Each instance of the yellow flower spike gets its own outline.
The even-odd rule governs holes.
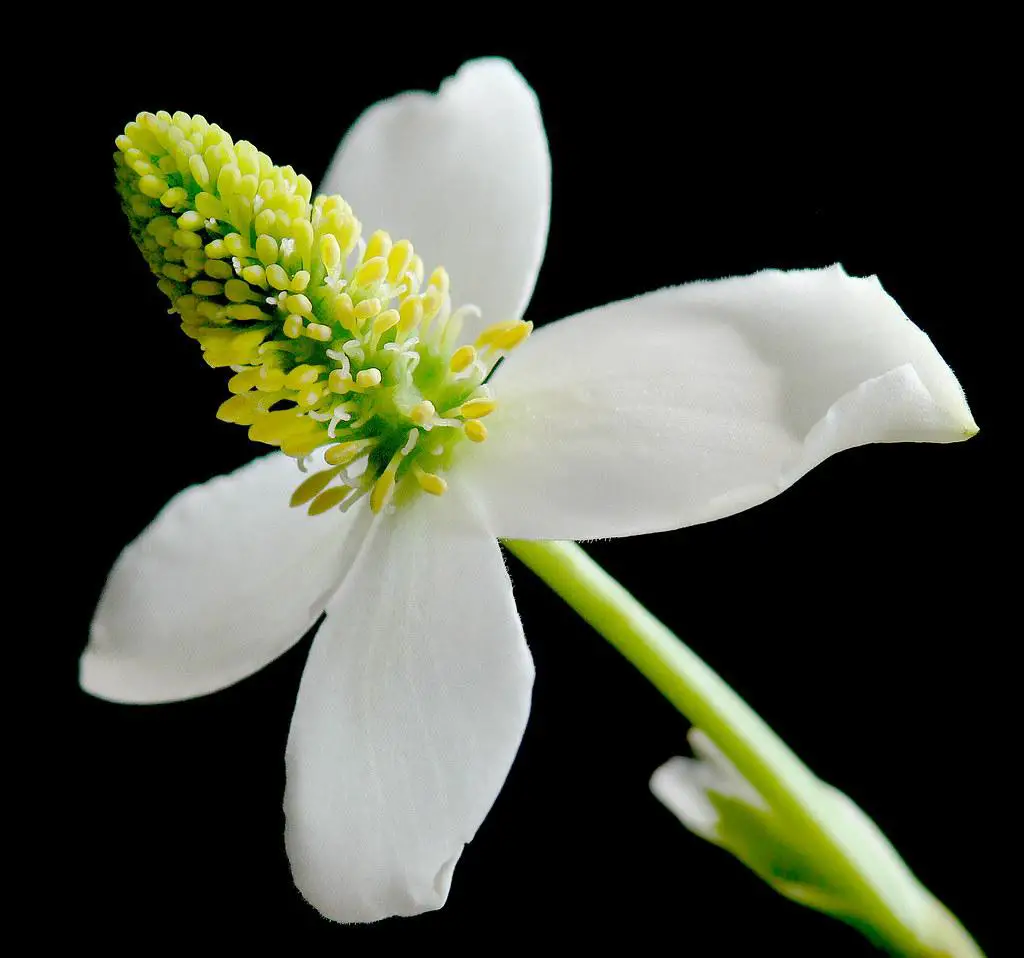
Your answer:
[[[354,379],[357,386],[363,389],[373,388],[379,386],[382,380],[382,375],[380,370],[376,368],[367,368],[359,371]]]
[[[485,424],[475,419],[469,419],[463,425],[463,429],[466,436],[469,440],[478,443],[485,441],[488,435],[488,431]]]
[[[341,467],[337,467],[319,471],[308,476],[293,492],[289,502],[291,507],[299,507],[316,498],[333,480],[341,472]]]
[[[356,489],[342,483],[300,495],[314,514],[369,494],[371,508],[382,511],[402,483],[411,492],[443,493],[447,482],[424,464],[441,460],[457,441],[482,441],[487,432],[479,421],[494,405],[481,386],[495,354],[507,351],[528,335],[528,326],[517,321],[489,327],[488,360],[481,362],[477,348],[455,342],[461,318],[475,308],[450,304],[451,281],[444,268],[435,268],[424,285],[424,264],[407,238],[394,241],[382,230],[371,233],[357,262],[351,262],[363,227],[341,196],[313,196],[311,182],[287,166],[278,166],[246,140],[234,141],[220,126],[182,113],[141,113],[117,141],[116,182],[134,238],[188,336],[197,341],[209,366],[233,368],[219,418],[247,426],[252,440],[279,447],[287,456],[304,457],[322,446],[331,469],[366,458]],[[459,428],[438,428],[441,408],[467,419]],[[420,433],[431,430],[431,441],[417,444]]]
[[[488,398],[479,398],[477,399],[472,399],[462,404],[458,414],[467,419],[478,419],[490,414],[497,408],[497,404],[495,400]]]
[[[457,373],[461,372],[470,366],[476,359],[477,355],[476,350],[472,345],[466,344],[455,350],[449,362],[449,368],[453,373]]]
[[[392,241],[390,236],[385,230],[377,230],[369,238],[363,257],[364,264],[373,259],[380,257],[387,258],[392,248]]]
[[[432,495],[437,496],[443,495],[447,489],[447,482],[441,476],[425,471],[419,465],[414,463],[412,469],[414,475],[420,488]]]

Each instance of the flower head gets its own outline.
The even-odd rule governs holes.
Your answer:
[[[372,107],[345,138],[323,188],[344,195],[313,196],[309,181],[196,116],[145,114],[119,139],[119,181],[136,237],[188,333],[198,340],[210,364],[233,368],[220,418],[247,425],[253,438],[281,448],[232,474],[181,492],[118,560],[99,603],[80,671],[83,687],[118,701],[162,702],[205,694],[240,680],[285,651],[326,610],[303,673],[287,748],[286,841],[296,883],[308,900],[336,921],[366,921],[439,907],[446,899],[454,865],[494,801],[513,760],[528,716],[533,672],[497,538],[590,539],[673,529],[737,512],[777,494],[836,450],[873,441],[954,441],[975,430],[957,380],[926,338],[873,279],[851,279],[840,269],[777,272],[667,289],[559,321],[533,334],[523,316],[544,250],[551,192],[547,146],[536,100],[520,76],[503,60],[470,62],[435,95],[408,94]],[[295,459],[316,464],[306,480],[296,474]],[[363,243],[357,214],[378,229]]]

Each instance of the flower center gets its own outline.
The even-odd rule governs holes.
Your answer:
[[[312,197],[311,181],[288,166],[279,167],[247,141],[234,142],[225,131],[196,114],[141,113],[116,140],[117,185],[135,240],[169,299],[185,333],[199,342],[208,365],[233,369],[229,397],[216,413],[223,420],[248,426],[250,439],[279,447],[300,462],[324,445],[327,468],[308,476],[292,495],[292,506],[307,505],[311,515],[349,506],[366,494],[375,513],[419,490],[443,495],[454,446],[464,439],[481,443],[488,433],[482,419],[497,406],[485,381],[499,359],[529,336],[533,324],[516,319],[488,326],[473,344],[458,345],[464,317],[480,315],[473,305],[452,309],[449,274],[440,266],[424,280],[424,264],[407,239],[395,242],[382,230],[363,240],[361,224],[340,195]]]

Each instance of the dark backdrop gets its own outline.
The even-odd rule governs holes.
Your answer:
[[[71,251],[95,284],[68,334],[66,411],[76,426],[66,443],[50,520],[60,548],[47,548],[48,624],[56,623],[42,687],[60,706],[46,726],[47,766],[58,782],[29,803],[45,811],[53,840],[39,888],[53,922],[36,925],[42,938],[70,926],[83,942],[147,952],[181,934],[196,944],[285,936],[292,953],[423,944],[474,952],[522,935],[539,946],[668,948],[688,955],[856,956],[873,952],[851,929],[781,899],[724,853],[690,836],[647,792],[648,775],[662,760],[685,749],[686,722],[621,659],[514,560],[509,560],[538,674],[531,723],[504,792],[458,867],[448,905],[439,913],[367,927],[332,926],[305,905],[291,883],[282,843],[283,748],[308,639],[261,673],[218,695],[178,705],[134,708],[94,701],[76,689],[76,663],[106,571],[121,549],[180,487],[230,469],[258,453],[241,430],[213,418],[225,385],[178,329],[128,236],[112,185],[112,139],[139,109],[199,112],[318,181],[343,131],[368,103],[406,88],[434,88],[467,57],[498,51],[511,57],[541,97],[555,177],[549,251],[529,314],[536,323],[663,285],[779,267],[821,266],[840,260],[851,274],[875,273],[960,375],[982,431],[967,445],[870,447],[841,454],[772,502],[736,517],[675,533],[589,545],[588,549],[727,678],[818,773],[846,791],[875,818],[925,883],[992,949],[995,937],[997,741],[1007,722],[992,686],[1008,630],[990,612],[998,571],[987,541],[1003,527],[1001,490],[1011,483],[993,467],[1000,411],[988,354],[1004,310],[987,284],[988,218],[1003,189],[993,164],[997,135],[977,106],[983,81],[952,59],[870,41],[840,59],[827,42],[746,55],[704,48],[699,36],[658,49],[624,42],[614,54],[447,45],[427,31],[417,53],[362,60],[326,29],[300,57],[270,36],[248,62],[225,36],[219,54],[166,42],[125,45],[129,25],[79,54],[70,96],[71,215],[86,217]]]

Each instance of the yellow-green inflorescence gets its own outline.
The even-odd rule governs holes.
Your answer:
[[[222,420],[248,426],[251,439],[278,447],[301,462],[322,446],[327,468],[309,475],[292,495],[292,505],[307,505],[311,515],[349,506],[367,493],[375,512],[420,490],[440,496],[457,442],[486,440],[484,419],[496,406],[485,380],[496,362],[528,336],[532,324],[514,319],[488,326],[473,344],[458,345],[463,317],[479,313],[472,305],[452,310],[449,275],[439,266],[424,280],[424,265],[408,240],[394,241],[382,230],[363,240],[361,224],[341,196],[312,196],[311,181],[288,166],[279,167],[247,141],[234,141],[225,131],[196,114],[141,113],[116,140],[117,186],[136,241],[188,335],[198,341],[210,366],[231,368],[230,396],[216,413]]]

